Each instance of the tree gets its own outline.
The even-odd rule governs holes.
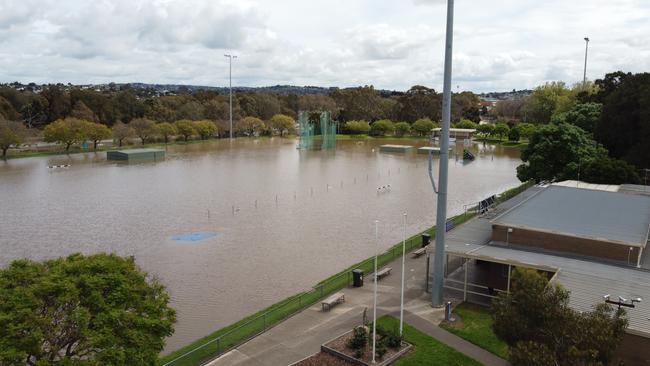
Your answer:
[[[0,364],[7,365],[150,365],[157,364],[159,352],[163,350],[166,337],[172,335],[176,312],[168,306],[169,296],[162,285],[137,268],[134,258],[124,258],[111,254],[100,254],[89,256],[74,254],[68,257],[45,261],[40,263],[25,259],[12,262],[7,268],[0,270],[0,337]]]
[[[456,128],[469,129],[477,129],[478,125],[478,124],[470,120],[466,119],[462,119],[457,125],[456,123]]]
[[[612,157],[622,159],[640,168],[650,168],[650,116],[650,73],[630,74],[619,73],[607,74],[604,81],[596,81],[603,89],[597,94],[599,102],[603,103],[602,115],[596,126],[594,134],[596,140],[604,145],[609,151]]]
[[[47,142],[51,142],[60,143],[65,145],[65,151],[68,152],[71,145],[77,143],[83,142],[86,138],[85,134],[86,130],[86,123],[88,122],[75,118],[69,117],[64,119],[60,119],[46,126],[44,130],[44,140]]]
[[[120,121],[117,121],[113,126],[112,130],[113,136],[118,142],[118,146],[121,147],[124,139],[131,137],[135,135],[134,129]]]
[[[16,146],[20,144],[23,140],[26,135],[26,129],[24,125],[20,122],[14,121],[8,121],[4,119],[0,115],[0,148],[2,151],[2,158],[6,158],[7,150],[12,146]]]
[[[197,133],[194,126],[193,122],[185,119],[186,120],[179,120],[174,123],[175,126],[179,134],[184,137],[184,141],[187,142],[189,138]]]
[[[64,92],[59,86],[55,85],[51,85],[44,89],[41,94],[47,101],[47,121],[54,121],[66,117],[69,113],[71,108],[69,95]]]
[[[336,102],[334,99],[328,96],[319,94],[308,94],[298,97],[298,110],[307,111],[326,111],[330,113],[332,118],[335,119],[338,117],[338,110]]]
[[[141,144],[144,145],[147,139],[148,139],[156,133],[155,123],[151,120],[144,118],[139,118],[132,120],[129,124],[131,128],[133,128],[135,135],[141,139]]]
[[[104,139],[110,138],[113,132],[104,124],[85,121],[85,130],[84,134],[87,139],[93,142],[93,149],[96,150],[98,142]]]
[[[342,121],[361,120],[368,120],[372,121],[382,118],[381,102],[382,98],[376,91],[373,86],[366,86],[362,87],[336,90],[331,95],[340,109],[340,118]]]
[[[565,82],[550,82],[536,88],[530,96],[525,100],[524,112],[527,116],[528,120],[530,120],[545,124],[551,122],[551,117],[555,114],[564,112],[568,110],[575,104],[576,100],[574,93],[566,87]]]
[[[490,124],[480,124],[477,128],[477,132],[478,132],[484,136],[489,136],[493,134],[495,125]]]
[[[520,123],[516,125],[516,127],[520,134],[520,136],[526,139],[530,139],[530,138],[535,131],[537,127],[533,124],[531,123]]]
[[[175,125],[172,124],[168,122],[163,122],[156,124],[156,126],[157,134],[163,137],[165,144],[169,143],[169,138],[177,134],[178,132],[175,126]]]
[[[607,157],[603,158],[590,160],[580,167],[580,180],[591,183],[602,184],[641,184],[641,180],[634,166],[622,160]]]
[[[371,126],[370,131],[370,135],[377,136],[383,136],[394,131],[395,128],[391,120],[386,119],[382,119],[384,120],[379,120],[372,123]]]
[[[355,135],[366,134],[370,131],[370,127],[369,123],[363,120],[359,121],[349,121],[345,123],[344,128],[349,134]]]
[[[566,112],[558,114],[552,117],[551,121],[554,123],[569,123],[577,126],[590,133],[593,133],[597,123],[600,119],[602,111],[602,104],[596,103],[584,103],[575,105],[572,109]]]
[[[395,124],[395,134],[400,137],[401,137],[409,133],[411,129],[411,125],[409,123],[405,122],[399,122]]]
[[[521,158],[524,163],[517,167],[517,177],[522,181],[533,180],[537,182],[544,181],[560,181],[570,179],[577,179],[580,165],[586,163],[590,160],[605,158],[607,154],[605,150],[596,146],[595,142],[591,140],[585,131],[571,124],[562,123],[545,125],[534,132],[527,147],[522,151]]]
[[[201,120],[195,121],[193,123],[195,131],[197,132],[202,140],[208,139],[211,136],[217,131],[217,127],[212,121],[206,120]]]
[[[518,142],[520,139],[521,135],[518,126],[513,126],[515,127],[511,128],[508,134],[508,140],[514,142]]]
[[[419,119],[426,118],[433,120],[439,120],[441,117],[441,96],[433,89],[418,85],[417,85],[410,88],[408,91],[398,98],[398,106],[397,117],[401,120],[409,122],[413,122]]]
[[[271,127],[279,131],[281,136],[284,136],[285,132],[290,133],[295,130],[295,126],[296,122],[292,117],[286,115],[280,114],[276,114],[271,118],[270,123]]]
[[[176,112],[176,118],[179,119],[199,120],[204,118],[204,107],[196,101],[192,100],[184,104],[179,107]]]
[[[69,116],[80,119],[93,122],[97,120],[95,115],[93,111],[89,108],[80,100],[74,104]]]
[[[239,131],[245,135],[250,136],[254,136],[258,134],[265,128],[265,124],[261,119],[254,117],[249,116],[242,119],[238,121],[236,127]]]
[[[431,133],[431,130],[435,128],[436,124],[428,118],[421,118],[414,122],[412,126],[411,125],[412,130],[416,132],[419,136],[425,136]]]
[[[623,338],[628,322],[624,309],[615,310],[608,305],[603,303],[596,305],[593,311],[582,313],[569,308],[569,292],[558,285],[549,283],[546,277],[534,270],[518,268],[513,271],[511,293],[500,293],[491,306],[493,321],[493,329],[496,335],[510,346],[510,361],[514,366],[547,365],[569,366],[578,365],[608,365],[613,358],[614,353]]]
[[[497,123],[494,127],[492,134],[500,138],[502,138],[506,136],[508,136],[510,129],[507,124],[503,123]]]

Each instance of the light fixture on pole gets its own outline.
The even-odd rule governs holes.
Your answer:
[[[437,193],[436,235],[435,252],[434,259],[430,265],[430,271],[433,275],[432,287],[431,291],[432,297],[432,306],[436,307],[440,307],[444,306],[443,299],[443,288],[444,276],[443,269],[444,263],[445,235],[447,208],[448,167],[449,143],[449,135],[451,112],[451,85],[452,63],[453,28],[454,0],[447,0],[447,16],[443,92],[442,115],[442,126],[440,140],[439,181]]]
[[[406,211],[403,215],[403,228],[402,263],[402,274],[401,283],[400,306],[400,316],[399,333],[401,337],[403,334],[403,322],[404,300],[405,273],[405,248],[406,232],[407,214]]]
[[[590,40],[588,37],[585,37],[584,39],[586,43],[585,50],[584,72],[583,75],[583,87],[587,86],[586,85],[586,72],[587,62],[588,48],[588,44]]]
[[[228,54],[223,55],[228,58],[229,58],[229,89],[230,93],[229,102],[230,121],[230,125],[229,134],[230,140],[232,140],[233,136],[233,119],[232,98],[232,60],[238,56]]]
[[[377,271],[377,265],[378,257],[377,259],[378,245],[378,225],[379,221],[375,219],[375,247],[374,270],[374,294],[373,317],[373,324],[372,347],[372,363],[375,364],[376,334],[376,328],[377,298],[377,288],[378,284]]]

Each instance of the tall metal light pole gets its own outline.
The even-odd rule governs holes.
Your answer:
[[[437,202],[435,255],[431,265],[434,267],[429,271],[433,274],[432,289],[432,306],[436,307],[440,307],[444,306],[443,299],[443,267],[445,246],[448,173],[448,159],[451,100],[452,47],[453,43],[453,26],[454,4],[454,0],[447,0],[447,18],[444,75],[443,94],[442,117],[442,128],[440,142],[439,182]]]
[[[584,70],[583,77],[583,87],[587,86],[586,85],[586,75],[587,61],[588,49],[588,45],[589,41],[590,41],[588,37],[585,37],[584,39],[586,43],[585,50]]]
[[[232,99],[232,60],[238,56],[227,54],[223,55],[228,58],[229,58],[229,82],[230,98],[229,102],[230,120],[230,128],[229,135],[231,141],[233,137],[233,120]]]
[[[404,299],[405,273],[405,248],[406,232],[407,214],[406,211],[403,215],[404,220],[403,221],[403,228],[402,263],[402,275],[401,282],[400,305],[400,314],[399,333],[401,337],[403,334],[403,321]]]
[[[375,219],[375,247],[374,270],[374,294],[373,317],[373,325],[372,348],[372,363],[375,364],[376,334],[376,329],[377,299],[377,288],[378,284],[377,271],[377,265],[378,257],[377,259],[378,247],[378,225],[379,221]]]

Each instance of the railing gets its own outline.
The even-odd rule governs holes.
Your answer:
[[[316,303],[325,297],[351,284],[351,270],[357,268],[361,269],[366,273],[372,273],[374,266],[374,257],[360,262],[314,286],[311,290],[299,294],[284,300],[252,316],[223,329],[207,337],[197,347],[177,351],[163,358],[162,366],[181,366],[200,365],[224,353],[240,344],[265,332],[270,328],[285,319]],[[400,242],[378,256],[378,269],[402,255],[402,243]],[[409,253],[415,249],[421,247],[421,234],[428,233],[433,237],[436,229],[432,228],[408,239],[405,243],[406,252]],[[453,218],[456,224],[466,221],[469,217],[462,214]]]

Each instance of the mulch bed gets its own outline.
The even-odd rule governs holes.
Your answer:
[[[347,347],[349,341],[353,336],[353,332],[348,332],[340,337],[333,340],[324,345],[346,355],[350,357],[355,358],[355,351]],[[372,332],[370,329],[369,336],[369,341],[365,348],[363,357],[360,360],[368,364],[371,364],[372,358]],[[387,348],[387,351],[381,359],[377,359],[377,362],[388,359],[400,351],[400,349]],[[377,342],[378,344],[381,336],[377,333]]]
[[[354,364],[330,354],[322,352],[316,354],[295,364],[294,366],[350,366]]]

